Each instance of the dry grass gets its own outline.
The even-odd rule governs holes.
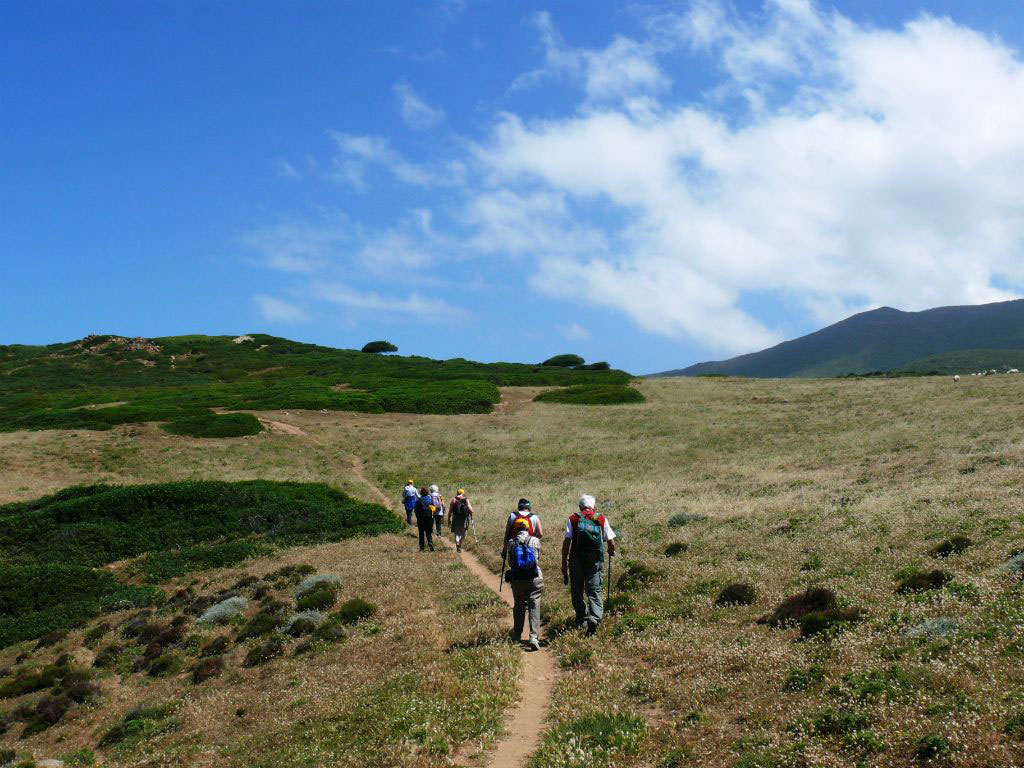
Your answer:
[[[613,765],[788,766],[907,766],[924,737],[942,737],[950,751],[936,763],[975,768],[1020,765],[1021,744],[1003,732],[1006,722],[1024,709],[1024,616],[1018,587],[999,567],[1021,543],[1024,449],[1019,424],[1024,381],[1012,376],[953,383],[946,379],[806,381],[686,380],[641,382],[647,404],[600,408],[534,404],[518,397],[514,407],[489,415],[437,416],[298,413],[266,415],[302,427],[308,438],[270,434],[224,443],[169,437],[149,427],[105,433],[0,434],[0,500],[26,499],[83,479],[134,482],[186,477],[320,480],[372,499],[351,473],[350,455],[361,455],[371,480],[396,495],[410,474],[419,483],[438,482],[446,494],[464,485],[475,504],[480,557],[497,568],[501,524],[519,495],[529,497],[546,525],[544,611],[554,626],[571,614],[558,578],[558,532],[581,490],[593,493],[621,536],[622,557],[655,568],[661,576],[630,594],[632,606],[608,617],[598,637],[588,641],[571,632],[555,639],[555,651],[569,660],[556,688],[551,728],[567,728],[599,710],[640,716],[649,724],[631,754],[586,742],[541,765],[577,765],[599,756]],[[434,723],[461,694],[444,685],[429,688],[424,698],[366,688],[383,684],[343,647],[324,671],[287,660],[272,680],[218,689],[209,702],[187,704],[209,714],[212,729],[201,765],[261,764],[254,723],[268,722],[272,733],[305,745],[307,764],[344,759],[355,701],[399,709],[417,702],[407,717]],[[436,659],[429,672],[441,680],[459,665],[438,662],[454,631],[444,605],[426,602],[441,572],[420,570],[405,538],[378,540],[382,586],[378,602],[403,616],[391,633],[364,638],[378,654],[395,654],[394,673]],[[846,605],[863,607],[868,618],[832,639],[797,641],[797,630],[774,630],[754,623],[786,597],[812,585],[829,586]],[[934,569],[928,550],[956,533],[970,536],[975,546],[940,563],[955,579],[944,589],[909,596],[894,593],[909,568]],[[382,751],[384,764],[445,765],[441,736],[429,728]],[[719,589],[731,582],[749,582],[758,593],[752,606],[714,606]],[[784,690],[790,672],[820,666],[823,679],[802,690]],[[232,706],[242,691],[257,692],[253,719],[234,719]],[[423,658],[402,657],[420,631],[437,633]],[[305,693],[295,712],[258,709],[291,702],[290,674]],[[164,737],[163,750],[188,749],[185,729]],[[931,637],[926,620],[955,621],[952,633]],[[666,521],[681,511],[708,517],[671,529]],[[663,549],[672,541],[686,541],[688,551],[667,559]],[[433,610],[421,628],[404,615]],[[258,682],[265,669],[244,670]],[[303,728],[309,710],[317,727]]]

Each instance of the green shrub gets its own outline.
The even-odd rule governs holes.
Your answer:
[[[1005,734],[1019,742],[1024,742],[1024,712],[1018,712],[1009,718],[1005,724],[1003,730]]]
[[[545,736],[541,747],[534,755],[530,762],[531,768],[562,768],[566,766],[583,766],[608,765],[613,757],[636,755],[647,732],[647,725],[643,718],[627,713],[603,713],[583,715],[550,729]]]
[[[583,365],[585,362],[584,358],[574,354],[562,354],[551,357],[540,364],[544,366],[563,367],[569,368]]]
[[[806,614],[830,610],[838,607],[838,601],[834,592],[826,588],[818,587],[809,587],[805,592],[790,596],[777,606],[773,612],[759,619],[758,623],[767,624],[775,629],[795,624]]]
[[[688,512],[680,512],[670,517],[667,522],[669,527],[680,527],[697,522],[703,522],[707,520],[707,516]]]
[[[940,735],[929,734],[920,738],[916,744],[913,755],[915,760],[919,762],[927,762],[948,757],[952,751],[948,741]]]
[[[227,650],[230,645],[230,639],[226,636],[218,636],[201,647],[200,654],[201,657],[211,657],[221,655]]]
[[[132,744],[160,734],[177,727],[178,721],[173,716],[178,706],[176,701],[138,707],[127,713],[121,721],[106,732],[99,742],[100,747]]]
[[[965,536],[959,535],[945,540],[932,548],[929,553],[932,557],[939,558],[945,558],[966,551],[973,543],[971,539]]]
[[[162,425],[162,429],[173,434],[201,438],[232,438],[258,434],[263,431],[263,426],[254,415],[246,413],[237,413],[217,414],[207,410],[172,420]]]
[[[750,605],[754,603],[756,598],[756,591],[754,587],[747,583],[734,583],[728,585],[721,590],[714,603],[719,606],[728,605]]]
[[[284,566],[265,576],[264,580],[271,583],[274,587],[279,589],[288,586],[295,586],[305,577],[315,573],[315,569],[312,565],[306,564]]]
[[[194,684],[199,684],[207,680],[220,675],[223,671],[224,667],[224,660],[222,656],[212,656],[214,657],[203,658],[196,662],[192,669],[192,679]]]
[[[313,637],[317,640],[332,643],[339,642],[345,639],[346,633],[341,621],[336,617],[332,616],[317,626],[313,633]]]
[[[666,557],[674,557],[689,550],[689,545],[685,542],[673,542],[666,546],[664,553]]]
[[[865,615],[861,608],[838,608],[821,611],[813,611],[801,617],[799,622],[801,638],[808,638],[819,635],[835,635],[843,631],[852,625],[861,621]]]
[[[297,607],[299,611],[323,611],[333,606],[337,600],[337,588],[329,584],[321,584],[303,594],[297,601]]]
[[[538,402],[578,405],[606,405],[640,403],[647,402],[641,391],[623,384],[608,384],[606,385],[583,385],[545,391],[537,395],[534,400]]]
[[[364,619],[374,616],[377,612],[377,606],[360,598],[352,598],[341,605],[338,611],[333,614],[333,618],[343,624],[354,624]]]
[[[109,633],[111,628],[109,622],[99,622],[86,633],[83,639],[84,646],[91,648],[95,647],[101,639]]]
[[[783,690],[789,692],[801,691],[809,689],[821,683],[824,679],[824,668],[814,665],[804,669],[796,669],[789,672],[783,685]]]
[[[236,636],[236,640],[242,641],[267,635],[275,631],[283,625],[284,621],[280,616],[272,614],[265,610],[261,610],[249,619]]]
[[[816,733],[825,736],[840,736],[852,733],[866,728],[869,722],[867,714],[863,712],[849,709],[838,710],[826,708],[812,715],[810,721]]]
[[[374,354],[389,353],[397,352],[399,347],[385,340],[381,340],[368,343],[362,347],[361,352]]]
[[[250,667],[261,665],[266,663],[282,655],[284,651],[284,640],[278,636],[272,636],[261,644],[252,648],[247,654],[243,662],[243,666]]]
[[[943,571],[937,569],[931,571],[913,570],[902,578],[897,585],[896,592],[900,594],[904,594],[934,590],[941,588],[952,580],[952,576]]]
[[[153,552],[148,554],[133,566],[134,570],[149,581],[158,582],[166,581],[193,571],[230,567],[247,560],[266,556],[273,553],[274,548],[266,543],[253,538],[241,538],[217,544],[192,546],[163,552]]]
[[[154,659],[150,665],[148,672],[149,676],[154,677],[165,677],[175,674],[181,670],[183,666],[183,661],[180,655],[172,652],[161,655]]]
[[[617,589],[629,592],[639,590],[648,586],[662,576],[661,572],[640,562],[627,560],[623,564],[623,573],[618,578],[615,585]]]

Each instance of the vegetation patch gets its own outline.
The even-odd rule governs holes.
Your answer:
[[[337,600],[337,588],[330,584],[321,584],[304,593],[297,601],[297,607],[299,611],[323,611],[333,606]]]
[[[369,342],[361,348],[361,352],[373,354],[393,353],[398,351],[398,347],[392,343],[384,340],[375,341]]]
[[[538,402],[578,405],[607,405],[641,403],[646,402],[644,395],[638,389],[622,384],[603,384],[601,385],[583,385],[551,390],[540,393],[533,399]]]
[[[263,426],[254,415],[246,413],[215,414],[207,409],[196,413],[171,420],[162,425],[162,429],[173,434],[201,438],[233,438],[258,434],[263,431]]]
[[[760,618],[757,623],[767,624],[774,628],[781,628],[798,623],[801,618],[810,613],[828,611],[838,607],[838,600],[836,594],[830,589],[819,587],[809,587],[805,592],[788,597],[776,607],[772,613]]]
[[[266,610],[261,610],[250,618],[239,632],[236,639],[240,641],[266,636],[283,626],[285,622],[282,617]]]
[[[801,638],[806,638],[822,635],[836,635],[864,619],[865,614],[862,609],[855,607],[839,608],[822,611],[814,611],[804,615],[799,622]]]
[[[98,743],[101,748],[117,745],[127,746],[138,743],[177,727],[179,723],[174,714],[178,707],[177,701],[137,707],[126,714],[122,720],[107,731]]]
[[[667,524],[671,527],[682,527],[692,523],[703,522],[707,520],[707,516],[700,514],[685,512],[681,512],[671,516],[668,520]]]
[[[192,680],[194,684],[200,684],[223,673],[224,665],[224,660],[222,656],[213,656],[206,658],[202,658],[195,663],[192,669]]]
[[[816,686],[823,682],[825,674],[824,669],[820,666],[814,665],[806,668],[790,670],[783,684],[783,690],[789,692],[804,691]]]
[[[901,578],[896,588],[896,593],[905,594],[929,591],[939,589],[943,587],[952,581],[952,576],[944,571],[936,569],[931,571],[915,570],[911,571]]]
[[[952,751],[950,744],[942,735],[930,734],[920,738],[915,745],[913,756],[915,760],[920,763],[926,763],[947,758],[951,755]]]
[[[541,365],[548,366],[570,368],[585,364],[584,358],[574,354],[560,354],[552,357],[544,361]]]
[[[548,731],[541,746],[528,763],[529,768],[590,768],[596,765],[606,765],[616,755],[632,756],[637,753],[647,732],[647,726],[643,718],[628,713],[601,713],[581,717],[564,723]]]
[[[627,560],[623,564],[623,572],[616,582],[616,588],[628,592],[643,589],[662,577],[662,572],[643,563],[636,561]]]
[[[689,545],[685,542],[672,542],[666,546],[664,553],[666,557],[675,557],[685,552],[689,549]]]
[[[284,640],[278,636],[272,636],[260,644],[254,647],[247,653],[243,662],[243,666],[248,667],[252,667],[261,665],[281,656],[284,652]]]
[[[932,548],[929,553],[932,557],[939,558],[945,558],[966,551],[973,543],[969,537],[958,535],[945,540]]]
[[[228,541],[216,544],[193,546],[165,552],[153,552],[146,555],[134,566],[134,570],[149,581],[166,581],[193,571],[231,567],[250,559],[267,556],[275,550],[272,546],[253,537]]]
[[[715,604],[720,606],[729,605],[750,605],[754,603],[756,599],[756,590],[752,585],[743,582],[730,584],[722,589],[715,600]]]
[[[339,609],[331,616],[343,624],[354,624],[360,621],[374,616],[377,612],[377,606],[372,603],[360,598],[352,598],[341,605]]]

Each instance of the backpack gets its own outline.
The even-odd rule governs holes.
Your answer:
[[[456,503],[454,511],[452,513],[452,517],[453,521],[458,520],[465,520],[469,515],[467,499],[456,499]]]
[[[511,555],[511,574],[513,580],[525,580],[537,578],[538,573],[538,568],[535,550],[529,546],[529,542],[523,543],[516,541],[513,545]]]
[[[515,513],[515,518],[512,522],[511,530],[515,532],[516,525],[520,520],[524,520],[526,523],[528,535],[532,537],[534,534],[534,529],[532,519],[530,514],[523,514],[521,510]]]
[[[579,514],[576,528],[576,539],[575,552],[576,556],[583,564],[588,565],[603,562],[604,554],[603,524],[595,514],[589,517]]]

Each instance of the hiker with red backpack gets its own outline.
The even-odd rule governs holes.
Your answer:
[[[516,512],[511,513],[507,521],[503,541],[507,543],[512,537],[514,524],[520,520],[525,520],[528,524],[528,528],[530,535],[540,539],[544,538],[541,524],[539,518],[532,510],[532,504],[528,499],[520,498],[518,503]],[[505,552],[505,548],[503,545],[502,553],[504,557]]]
[[[587,635],[595,634],[603,616],[603,607],[601,594],[605,547],[610,557],[615,555],[615,534],[605,517],[595,512],[595,498],[585,493],[578,499],[579,512],[574,512],[567,520],[562,549],[562,570],[563,582],[570,585],[572,603],[575,611],[577,628],[586,625]]]
[[[514,597],[512,638],[520,643],[527,615],[529,620],[529,634],[528,647],[533,650],[539,650],[540,608],[540,596],[544,589],[543,576],[539,565],[540,539],[531,532],[532,525],[527,516],[519,516],[512,526],[512,538],[506,539],[503,551],[503,560],[507,558],[510,567],[507,576]]]
[[[459,488],[456,495],[452,500],[449,509],[449,527],[455,541],[457,553],[462,551],[462,544],[473,517],[473,508],[466,495],[465,489]]]

